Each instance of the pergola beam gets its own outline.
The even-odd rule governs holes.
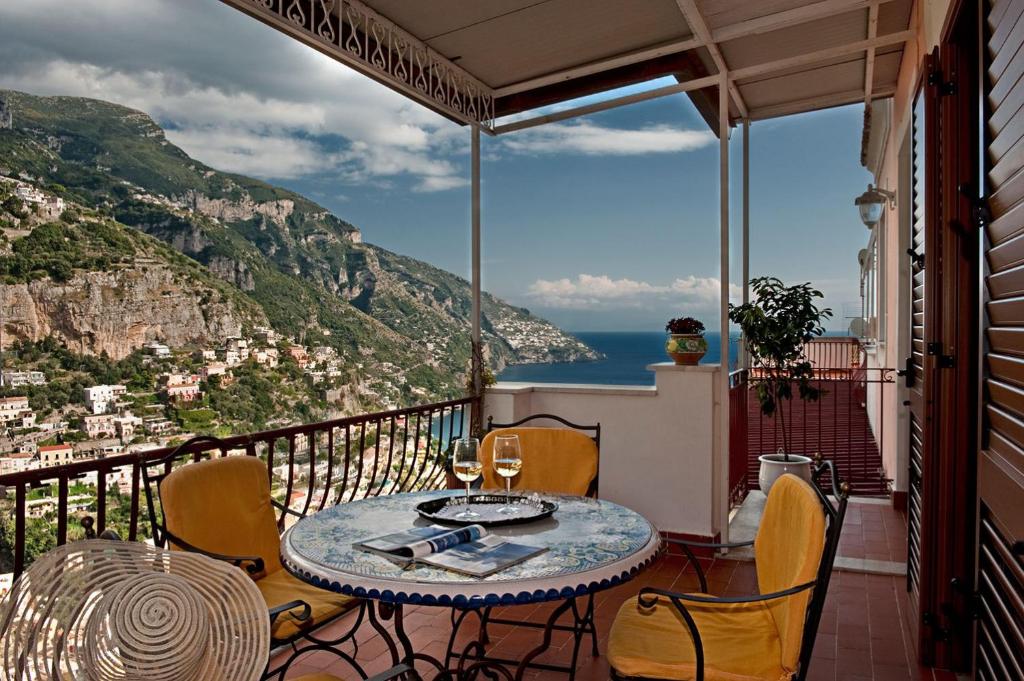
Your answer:
[[[705,20],[694,0],[677,0],[677,4],[694,34],[708,51],[733,101],[736,105],[741,117],[746,118],[748,114],[746,105],[738,88],[729,76],[729,69],[721,52],[711,33]]]
[[[828,95],[784,102],[779,104],[756,108],[751,111],[750,120],[762,120],[800,113],[856,103],[862,101],[863,92],[860,88]],[[876,99],[891,96],[895,93],[895,85],[873,91],[872,97]]]
[[[722,75],[713,75],[643,92],[628,95],[544,115],[495,126],[489,133],[496,135],[504,134],[611,109],[626,105],[679,93],[702,89],[722,83]],[[901,43],[913,37],[913,31],[907,30],[813,52],[730,71],[725,79],[731,81],[765,76],[853,54],[862,53],[869,49]],[[855,102],[864,97],[864,90],[859,89],[755,109],[748,112],[744,119],[757,120],[818,108],[822,108]],[[892,87],[873,93],[873,97],[892,95]]]
[[[823,0],[813,4],[739,22],[711,30],[712,41],[716,44],[752,35],[762,34],[824,18],[890,2],[895,0]],[[695,49],[703,44],[697,37],[691,37],[585,64],[499,87],[493,91],[495,98],[505,97],[617,68]]]
[[[816,51],[733,70],[729,76],[735,80],[742,80],[759,77],[814,64],[836,58],[863,52],[869,49],[903,43],[915,37],[915,32],[911,30],[906,30],[875,37],[871,39],[858,41]]]
[[[561,83],[617,68],[687,51],[699,46],[700,42],[694,38],[688,38],[598,61],[511,84],[507,86],[496,88],[493,93],[496,98],[504,97],[539,88]]]
[[[721,79],[717,76],[710,76],[680,83],[577,107],[553,113],[496,126],[493,131],[494,136],[539,126],[549,123],[561,121],[638,102],[651,100],[674,94],[701,89],[717,84]]]
[[[864,98],[865,106],[870,106],[872,95],[876,47],[869,47],[866,52],[864,90]],[[867,32],[867,39],[871,40],[877,37],[879,5],[876,1],[870,6],[869,10]]]

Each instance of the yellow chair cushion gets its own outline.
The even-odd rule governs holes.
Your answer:
[[[825,545],[826,521],[824,510],[817,494],[809,483],[791,474],[785,474],[774,483],[768,497],[755,540],[754,551],[760,593],[765,594],[783,590],[812,581],[816,578]],[[768,607],[777,627],[782,646],[782,665],[788,669],[795,669],[798,663],[807,608],[813,590],[807,590],[791,596],[769,602]]]
[[[564,428],[517,427],[513,428],[496,429],[485,436],[481,449],[481,460],[484,464],[483,485],[484,489],[505,489],[505,481],[492,468],[494,439],[498,435],[515,434],[519,436],[523,467],[522,471],[512,481],[512,488],[542,492],[581,495],[586,495],[592,482],[597,477],[599,453],[596,443],[584,433]]]
[[[706,681],[781,681],[790,679],[793,673],[781,665],[781,648],[777,630],[767,607],[762,604],[708,604],[684,603],[699,629],[704,652]],[[681,615],[667,599],[660,599],[652,609],[640,608],[637,598],[633,598],[623,603],[611,628],[608,645],[608,662],[620,676],[679,681],[692,681],[696,675],[695,652],[691,635]]]
[[[230,456],[181,466],[165,477],[160,486],[160,498],[167,529],[176,536],[200,549],[225,555],[262,557],[268,575],[282,570],[279,557],[280,541],[274,509],[272,505],[266,464],[252,456]]]
[[[317,626],[351,609],[359,603],[358,599],[339,594],[319,588],[302,581],[282,569],[257,581],[256,584],[270,608],[295,600],[302,600],[310,605],[312,621],[299,623],[293,619],[290,612],[281,613],[277,618],[272,629],[272,638],[279,640],[289,639],[303,629]]]

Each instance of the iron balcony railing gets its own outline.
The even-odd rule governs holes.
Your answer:
[[[474,397],[442,402],[228,437],[221,448],[209,442],[196,442],[181,453],[184,460],[233,454],[257,456],[266,461],[274,495],[285,508],[304,514],[355,499],[407,491],[445,488],[448,443],[469,433]],[[142,502],[141,467],[167,456],[176,448],[168,447],[0,475],[3,512],[9,520],[13,514],[13,534],[6,525],[0,535],[0,570],[20,575],[34,554],[67,542],[70,535],[94,536],[111,529],[130,541],[148,538],[151,528]],[[284,510],[278,516],[279,526],[284,527]]]

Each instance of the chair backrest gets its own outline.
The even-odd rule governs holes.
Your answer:
[[[270,574],[281,569],[279,554],[280,540],[272,499],[266,464],[257,458],[249,456],[228,456],[182,466],[174,470],[159,482],[158,488],[165,529],[173,537],[177,537],[200,549],[226,555],[259,557],[263,559],[266,573]],[[175,548],[173,539],[168,538],[171,549]]]
[[[826,513],[818,494],[812,485],[793,475],[787,474],[780,477],[771,488],[754,543],[756,567],[760,592],[764,594],[780,591],[813,581],[818,577],[826,546],[827,522]],[[805,626],[812,597],[812,591],[805,591],[770,602],[770,612],[778,631],[782,648],[782,661],[784,669],[796,671],[801,657]]]
[[[483,487],[494,489],[504,489],[504,479],[497,475],[491,464],[495,437],[502,434],[515,434],[519,436],[524,465],[522,471],[512,482],[515,489],[578,495],[596,496],[598,487],[600,425],[580,426],[551,415],[539,414],[521,420],[513,424],[496,424],[488,419],[488,431],[481,445],[481,459],[484,464]],[[562,428],[524,427],[520,424],[539,419],[552,419],[570,427]],[[590,436],[583,431],[592,431],[596,435]]]

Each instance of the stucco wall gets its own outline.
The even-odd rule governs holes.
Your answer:
[[[500,383],[487,392],[483,413],[498,422],[510,422],[536,413],[551,413],[581,424],[601,423],[600,497],[619,503],[642,513],[661,530],[710,537],[717,534],[715,480],[718,445],[715,427],[717,423],[719,366],[677,367],[670,365],[652,365],[656,373],[656,387],[633,387]]]
[[[950,0],[921,0],[915,4],[910,24],[916,33],[916,38],[907,44],[901,67],[883,152],[877,167],[868,169],[874,173],[877,186],[897,192],[897,208],[887,208],[883,218],[885,248],[884,275],[887,281],[885,303],[886,325],[885,336],[875,355],[869,357],[869,366],[902,368],[909,351],[909,260],[907,254],[907,213],[910,203],[909,188],[901,175],[900,152],[908,133],[916,88],[920,79],[925,55],[937,45],[950,7]],[[907,412],[902,402],[907,398],[903,380],[899,379],[895,384],[888,386],[881,415],[883,464],[897,491],[907,491]],[[873,407],[879,407],[876,394]],[[908,170],[904,163],[903,174]]]

